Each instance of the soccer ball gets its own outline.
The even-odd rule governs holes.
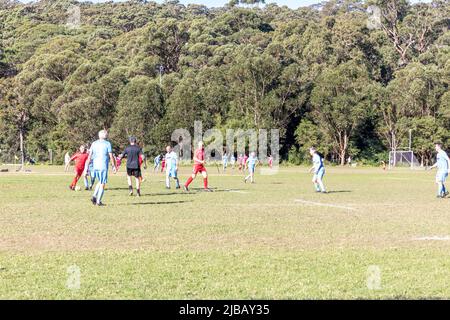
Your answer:
[[[80,191],[81,189],[81,187],[80,186],[76,186],[75,189],[75,191]]]

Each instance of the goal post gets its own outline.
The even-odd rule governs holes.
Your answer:
[[[420,167],[420,163],[419,162],[412,151],[408,150],[409,151],[398,150],[396,151],[390,151],[389,154],[389,168],[396,167],[409,167],[413,169]]]

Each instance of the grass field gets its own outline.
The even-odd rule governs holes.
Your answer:
[[[94,207],[89,200],[91,193],[86,191],[72,192],[67,189],[72,176],[64,173],[61,167],[35,167],[31,173],[0,173],[0,298],[51,299],[127,298],[150,299],[232,299],[415,298],[450,298],[450,199],[435,199],[434,172],[399,169],[389,172],[376,168],[328,168],[325,180],[330,194],[315,194],[305,167],[283,168],[275,175],[257,175],[255,185],[243,184],[242,174],[219,175],[214,167],[210,168],[210,185],[216,192],[206,193],[199,190],[201,179],[194,180],[192,193],[164,189],[163,175],[146,172],[142,198],[129,197],[123,171],[111,176],[104,198],[105,207]],[[190,170],[187,166],[180,171],[183,182]],[[79,286],[70,285],[79,270]]]

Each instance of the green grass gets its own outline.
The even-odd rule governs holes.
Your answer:
[[[450,199],[435,199],[434,173],[402,169],[386,172],[376,168],[329,168],[324,179],[331,193],[324,195],[314,193],[307,169],[302,167],[284,168],[276,175],[257,175],[255,185],[243,184],[242,174],[218,175],[214,167],[210,168],[210,183],[216,192],[205,193],[198,189],[202,184],[201,179],[194,180],[192,193],[164,189],[163,175],[146,172],[142,198],[128,197],[123,172],[111,176],[104,199],[105,207],[94,207],[89,201],[90,191],[71,192],[67,189],[72,175],[63,173],[61,167],[38,167],[30,173],[0,173],[0,298],[51,299],[129,298],[148,299],[224,299],[423,298],[450,298],[450,240],[444,240],[450,233]],[[381,270],[381,287],[372,291],[367,285],[368,268],[374,265]],[[71,289],[66,285],[71,276],[67,269],[75,265],[80,271],[80,289]],[[184,182],[190,169],[184,167],[180,176]],[[444,237],[440,240],[417,240],[422,237]]]

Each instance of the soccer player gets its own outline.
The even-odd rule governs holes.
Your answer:
[[[310,169],[309,172],[314,172],[314,175],[312,181],[314,184],[316,191],[317,192],[326,193],[326,191],[325,187],[323,183],[323,177],[325,173],[325,170],[322,157],[317,151],[314,147],[311,147],[309,151],[312,158],[313,165]]]
[[[145,156],[142,152],[139,157],[139,165],[142,169],[142,164],[145,170],[146,168],[147,170],[147,161]],[[141,174],[140,179],[141,183],[145,181],[145,178],[143,176],[142,171],[141,169]]]
[[[115,155],[114,153],[114,157],[116,161],[116,167],[117,171],[118,171],[121,165],[122,159],[121,155],[115,156]]]
[[[167,152],[165,156],[166,162],[166,188],[170,190],[170,180],[171,176],[176,182],[176,189],[180,189],[180,185],[179,180],[177,176],[178,166],[178,158],[177,154],[173,151],[171,146],[167,146],[166,149]]]
[[[136,137],[130,137],[129,140],[130,145],[126,147],[121,156],[127,158],[126,171],[127,169],[127,179],[129,190],[129,195],[131,196],[133,195],[132,176],[134,176],[135,180],[137,195],[139,198],[141,195],[140,190],[141,174],[140,161],[139,159],[142,153],[142,151],[140,147],[136,145]]]
[[[209,192],[213,191],[212,190],[208,188],[208,183],[207,172],[205,166],[204,167],[205,161],[205,156],[204,145],[202,141],[198,142],[198,148],[194,153],[194,163],[193,172],[191,176],[187,181],[184,186],[184,191],[189,191],[188,187],[191,182],[193,181],[199,172],[202,174],[204,183],[204,190]]]
[[[256,167],[259,162],[258,157],[257,159],[256,154],[255,152],[251,152],[249,157],[248,157],[246,161],[245,166],[249,171],[249,175],[248,176],[244,178],[244,182],[246,183],[249,178],[251,179],[251,183],[254,183],[254,175]]]
[[[236,159],[233,153],[230,158],[230,163],[232,167],[232,168],[234,171]]]
[[[444,198],[449,194],[444,184],[448,176],[450,165],[450,161],[449,157],[446,152],[442,150],[442,146],[439,142],[435,144],[435,149],[437,153],[436,159],[436,163],[428,169],[432,169],[437,167],[436,180],[436,184],[438,185],[438,189],[437,198]]]
[[[272,155],[269,155],[268,160],[268,164],[270,169],[272,169],[273,165],[273,159]]]
[[[65,159],[65,162],[66,168],[70,162],[70,157],[71,159],[69,152],[66,152],[64,159]]]
[[[224,151],[222,157],[223,172],[225,173],[227,167],[228,161],[228,156],[226,151]]]
[[[90,179],[90,183],[88,189],[91,190],[94,184],[95,180],[95,178],[93,174],[93,163],[92,158],[88,164],[86,160],[86,163],[83,175],[85,178],[86,180],[89,176]],[[90,148],[91,147],[87,148],[87,152],[89,155],[90,151]]]
[[[347,159],[347,163],[349,167],[350,166],[352,165],[352,159],[350,155]]]
[[[237,158],[238,166],[238,170],[241,171],[243,166],[243,156],[241,153],[240,156],[239,154]]]
[[[108,135],[107,130],[101,130],[98,134],[99,139],[92,143],[87,162],[89,163],[92,158],[93,162],[93,170],[94,176],[98,181],[93,193],[92,200],[92,204],[99,206],[103,206],[102,199],[104,193],[104,189],[107,182],[108,174],[108,168],[110,160],[112,164],[113,173],[117,173],[115,159],[112,153],[112,147],[110,142],[106,140]]]
[[[161,172],[164,172],[166,165],[166,161],[165,156],[162,156],[161,167]]]
[[[75,161],[75,169],[74,167],[75,176],[72,182],[69,186],[70,190],[75,190],[75,188],[80,177],[84,175],[85,167],[88,156],[88,154],[84,145],[81,145],[78,152],[73,155],[66,164],[65,170],[67,171],[70,163],[71,161]],[[86,176],[84,176],[85,191],[89,189],[89,186],[88,181]]]
[[[95,182],[95,179],[93,167],[93,160],[91,160],[87,166],[86,176],[90,175],[90,183],[89,190],[92,190],[93,187]]]
[[[160,164],[161,159],[161,155],[159,153],[154,159],[154,172],[158,172]]]

